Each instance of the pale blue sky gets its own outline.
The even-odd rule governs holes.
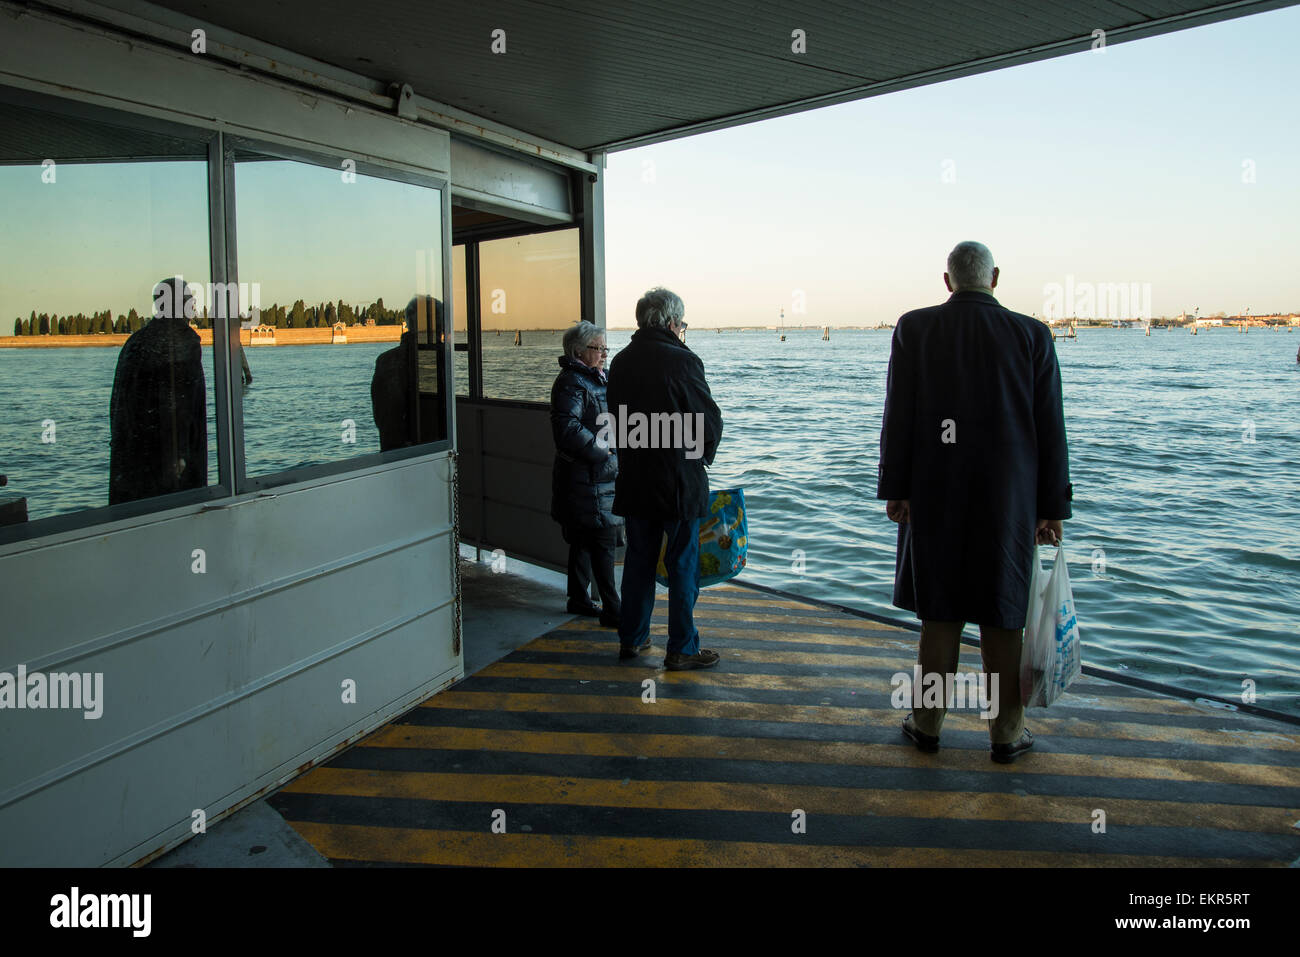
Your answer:
[[[134,307],[141,315],[152,315],[152,287],[157,280],[180,273],[187,281],[207,284],[209,271],[207,223],[206,164],[200,162],[56,164],[52,182],[43,180],[41,166],[0,167],[0,315],[0,335],[11,335],[16,316],[27,318],[32,311],[64,315],[112,310],[114,318]]]
[[[157,280],[179,273],[190,283],[206,284],[209,278],[206,166],[203,162],[57,164],[54,182],[41,182],[41,166],[0,167],[0,205],[7,228],[0,231],[0,334],[12,334],[14,318],[33,311],[63,315],[111,309],[115,317],[133,307],[144,316],[152,313],[152,287]],[[339,170],[280,161],[239,163],[236,168],[237,220],[241,281],[258,284],[262,306],[343,299],[353,305],[368,305],[381,296],[387,308],[402,308],[416,292],[442,296],[440,196],[437,190],[359,175],[346,183]]]
[[[1106,48],[611,155],[606,176],[607,320],[610,326],[633,326],[635,301],[647,288],[662,283],[682,295],[691,325],[776,323],[782,305],[788,321],[819,325],[892,323],[905,310],[942,301],[945,254],[959,241],[973,238],[989,245],[1002,271],[998,291],[1005,306],[1042,315],[1047,283],[1150,283],[1152,313],[1300,310],[1300,93],[1300,9],[1291,8]],[[796,288],[806,295],[806,314],[791,312]],[[1254,161],[1255,183],[1242,182],[1245,160]],[[955,183],[940,178],[949,159]]]

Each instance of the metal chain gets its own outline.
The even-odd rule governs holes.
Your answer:
[[[462,582],[459,564],[460,530],[459,460],[458,451],[452,448],[449,452],[448,460],[450,465],[453,520],[453,532],[451,546],[455,593],[454,597],[453,654],[461,654]]]

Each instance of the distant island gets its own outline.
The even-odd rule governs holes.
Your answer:
[[[308,306],[301,298],[289,306],[273,304],[267,308],[253,311],[261,324],[279,329],[331,328],[338,323],[348,326],[359,325],[402,326],[405,321],[404,304],[402,309],[386,309],[382,297],[365,306],[348,304],[342,300]],[[63,316],[32,311],[27,318],[18,317],[14,320],[12,337],[57,336],[80,336],[102,334],[128,335],[141,329],[153,317],[141,315],[132,307],[128,312],[113,318],[112,311],[95,312],[88,316],[82,313]],[[206,308],[200,308],[190,322],[198,330],[211,330],[212,324]]]
[[[1263,315],[1231,315],[1221,312],[1207,317],[1185,314],[1169,317],[1113,319],[1072,317],[1050,319],[1031,314],[1034,318],[1055,329],[1069,328],[1118,329],[1145,328],[1148,324],[1153,328],[1209,327],[1228,326],[1267,327],[1300,327],[1300,313],[1275,313]],[[896,322],[881,322],[874,324],[855,324],[851,325],[821,324],[778,325],[769,323],[691,327],[690,332],[717,331],[741,332],[748,331],[784,332],[788,334],[803,332],[821,333],[828,328],[832,331],[873,331],[893,329]],[[636,326],[620,325],[609,325],[609,331],[635,331]]]

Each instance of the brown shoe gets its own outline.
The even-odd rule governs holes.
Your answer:
[[[668,653],[665,659],[665,668],[670,671],[701,669],[715,666],[720,661],[720,655],[712,650],[701,649],[696,655],[683,655],[679,653]]]

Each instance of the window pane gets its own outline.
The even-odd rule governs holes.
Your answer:
[[[217,482],[214,382],[210,322],[206,140],[163,135],[0,102],[0,354],[0,469],[9,483],[0,492],[0,524],[29,520],[201,488]],[[159,280],[179,276],[192,299],[189,316],[169,286],[155,319],[154,289]]]
[[[483,242],[480,246],[483,388],[484,397],[549,402],[551,386],[558,374],[562,332],[581,318],[579,236],[577,228]]]
[[[242,394],[245,468],[249,478],[447,438],[447,415],[440,375],[446,361],[441,302],[443,295],[441,197],[438,189],[292,161],[243,154],[236,156],[235,179],[239,280],[255,310],[240,330],[252,378]],[[433,311],[421,310],[419,334],[404,332],[408,302],[433,296]]]

